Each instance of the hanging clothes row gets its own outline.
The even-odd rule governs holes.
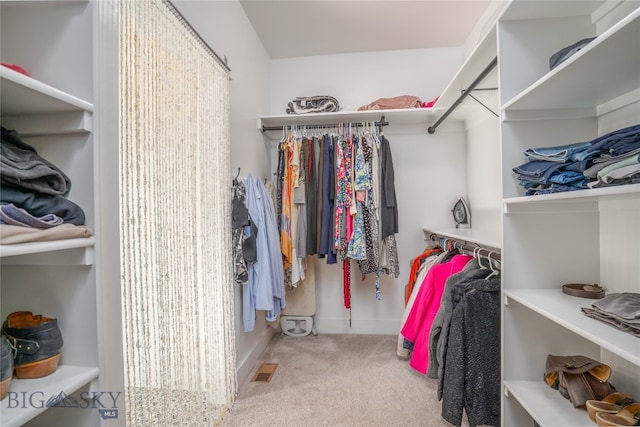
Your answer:
[[[403,318],[403,324],[398,339],[397,356],[409,359],[409,366],[428,377],[438,379],[438,399],[442,401],[442,417],[456,426],[461,426],[463,410],[467,415],[470,426],[500,424],[500,272],[496,263],[500,257],[495,251],[487,250],[450,239],[441,238],[442,245],[431,245],[413,260],[412,266],[415,282],[406,286],[410,290]]]
[[[244,182],[237,177],[233,180],[232,193],[232,228],[234,271],[234,281],[243,285],[243,325],[245,333],[255,329],[256,310],[265,310],[267,322],[275,322],[286,305],[286,298],[284,284],[284,273],[280,251],[280,243],[274,203],[274,195],[262,181],[249,174]]]
[[[356,261],[362,274],[376,274],[376,297],[380,300],[380,274],[388,274],[398,278],[399,266],[395,235],[398,231],[398,212],[393,164],[389,141],[374,123],[346,124],[331,126],[307,127],[285,126],[278,148],[277,187],[277,200],[280,235],[286,286],[295,288],[304,277],[307,255],[326,259],[327,264],[343,264],[344,307],[350,308],[351,259]]]

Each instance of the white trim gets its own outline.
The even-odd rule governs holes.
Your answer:
[[[248,352],[242,361],[237,361],[236,366],[237,384],[240,385],[250,376],[257,364],[263,352],[268,346],[276,331],[272,327],[267,327],[263,332],[258,340],[257,339],[252,349]]]

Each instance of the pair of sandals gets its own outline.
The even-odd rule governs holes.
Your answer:
[[[605,397],[601,400],[587,400],[586,404],[586,408],[592,421],[596,422],[599,427],[616,426],[640,426],[640,403],[634,401],[632,396],[628,393],[616,392]]]

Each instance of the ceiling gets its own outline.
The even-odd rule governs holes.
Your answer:
[[[410,1],[394,0],[380,1],[358,0],[298,0],[292,1],[256,0],[239,0],[245,12],[268,53],[272,59],[359,52],[462,46],[478,20],[491,2],[490,0],[416,0]]]

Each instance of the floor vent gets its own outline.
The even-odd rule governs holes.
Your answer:
[[[271,380],[277,368],[278,364],[276,363],[262,363],[258,369],[252,381],[255,382],[260,382],[269,383]]]

